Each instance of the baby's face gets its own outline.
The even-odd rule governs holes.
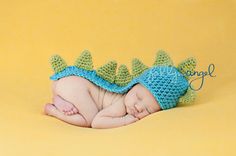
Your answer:
[[[127,113],[132,115],[140,119],[143,118],[148,115],[158,111],[161,110],[161,109],[158,103],[155,98],[145,87],[138,83],[134,86],[130,90],[126,95],[124,101],[126,108]]]

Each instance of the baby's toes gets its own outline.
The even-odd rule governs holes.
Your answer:
[[[66,111],[65,114],[68,115],[73,115],[74,114],[72,110],[68,110],[70,111]]]
[[[71,108],[73,109],[69,112],[71,112],[71,115],[79,113],[77,112],[79,111],[75,108]]]
[[[70,112],[69,110],[69,115],[73,115],[74,113],[72,109]]]
[[[69,111],[67,110],[63,110],[63,111],[65,115],[69,115]]]
[[[72,110],[74,113],[75,114],[79,112],[77,108],[73,107]]]
[[[63,111],[70,111],[72,108],[73,107],[69,105],[65,105],[63,109]]]
[[[70,111],[65,111],[64,115],[65,114],[66,115],[70,115]]]

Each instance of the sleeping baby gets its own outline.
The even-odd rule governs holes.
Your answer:
[[[55,74],[49,78],[53,80],[52,87],[53,98],[52,99],[52,103],[47,103],[44,108],[45,114],[55,117],[70,124],[82,127],[99,128],[112,128],[124,126],[135,122],[149,115],[162,110],[173,108],[179,103],[190,103],[194,101],[195,97],[195,93],[188,82],[189,76],[185,73],[188,71],[193,71],[196,65],[196,62],[194,58],[189,58],[179,64],[177,68],[173,66],[173,63],[169,56],[164,51],[160,51],[156,54],[156,58],[153,67],[149,68],[136,58],[132,60],[132,74],[130,74],[126,66],[122,64],[118,69],[118,74],[116,71],[117,63],[113,60],[102,66],[96,70],[93,70],[92,58],[90,52],[86,50],[77,58],[74,66],[67,66],[64,60],[58,55],[51,56],[51,63]]]
[[[134,122],[148,115],[161,110],[159,105],[154,98],[152,94],[140,84],[135,85],[128,93],[123,94],[113,93],[99,87],[95,85],[89,81],[81,77],[75,76],[69,76],[53,82],[53,104],[47,104],[45,107],[45,112],[49,115],[51,115],[69,123],[84,127],[103,128],[109,128],[121,126],[129,124]]]

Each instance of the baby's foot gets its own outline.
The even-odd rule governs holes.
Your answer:
[[[55,114],[59,112],[57,112],[58,110],[57,109],[53,104],[47,103],[44,108],[44,112],[46,115],[55,116],[57,115]]]
[[[58,96],[54,96],[53,101],[53,102],[57,109],[67,115],[71,115],[75,114],[79,112],[77,108],[72,104],[70,102],[66,101],[59,96],[57,95]]]

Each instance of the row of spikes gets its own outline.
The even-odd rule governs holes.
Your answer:
[[[116,75],[117,63],[114,59],[108,62],[102,66],[96,69],[96,73],[101,77],[111,83],[114,83],[120,86],[125,86],[136,77],[140,75],[146,70],[150,68],[144,64],[143,64],[139,59],[136,58],[132,59],[132,73],[131,75],[126,65],[122,64],[120,65],[118,69],[118,73]],[[91,54],[88,50],[84,50],[76,60],[74,64],[74,66],[90,71],[91,70],[93,70],[93,63]],[[161,50],[156,53],[156,57],[154,62],[152,66],[173,66],[173,62],[166,52],[165,52]],[[51,64],[53,69],[55,73],[58,73],[64,70],[67,66],[67,65],[63,58],[62,58],[58,55],[53,55],[51,58]],[[190,60],[186,60],[181,63],[178,67],[181,73],[183,73],[190,69],[195,69],[196,61],[191,58],[188,59]],[[187,75],[186,78],[188,78]],[[189,67],[190,64],[190,68]]]

